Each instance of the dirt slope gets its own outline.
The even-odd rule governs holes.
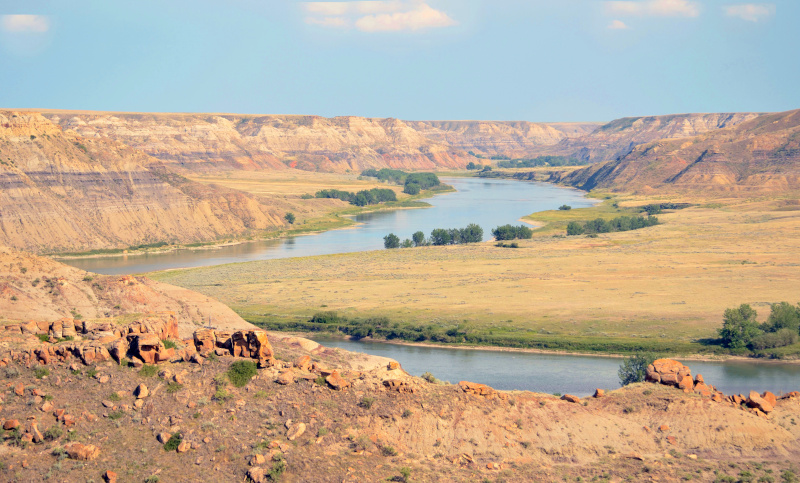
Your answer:
[[[35,252],[82,251],[101,248],[119,248],[162,241],[188,243],[216,239],[284,225],[283,213],[246,194],[225,188],[204,186],[177,175],[155,159],[118,142],[99,138],[89,139],[62,129],[38,114],[0,111],[0,244]]]
[[[685,139],[667,139],[639,146],[618,159],[576,171],[564,177],[563,182],[585,189],[603,188],[629,192],[672,191],[754,193],[770,193],[800,190],[800,109],[776,114],[765,114],[728,128]]]

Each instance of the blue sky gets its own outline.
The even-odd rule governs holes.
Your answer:
[[[0,0],[0,107],[169,112],[221,112],[282,114],[353,115],[410,119],[481,119],[547,121],[604,121],[625,116],[690,112],[779,111],[800,108],[800,1],[776,0],[755,3],[709,0],[393,0],[369,2],[297,2],[281,0],[25,0]]]

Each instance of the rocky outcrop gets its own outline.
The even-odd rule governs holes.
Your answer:
[[[192,243],[242,235],[284,226],[283,213],[267,205],[259,199],[238,191],[196,183],[176,174],[160,161],[122,143],[98,136],[84,137],[72,132],[65,132],[37,113],[0,111],[0,244],[35,252],[69,252],[128,247],[159,242]]]
[[[123,276],[107,276],[88,273],[52,260],[0,247],[0,315],[9,320],[37,321],[21,323],[22,329],[25,333],[48,334],[56,339],[73,336],[83,330],[84,320],[103,320],[96,327],[107,336],[120,329],[117,320],[130,321],[129,315],[144,325],[151,322],[141,314],[172,312],[177,322],[177,331],[180,338],[190,337],[198,327],[196,321],[211,321],[218,330],[239,330],[253,327],[229,308],[213,299],[189,290],[154,281],[145,277]],[[153,333],[154,328],[148,328],[146,332]],[[168,338],[160,333],[160,338]]]
[[[637,146],[614,160],[584,168],[554,179],[586,190],[597,188],[639,193],[662,192],[689,192],[746,194],[787,192],[800,189],[800,109],[776,114],[764,114],[733,126],[685,139],[665,139]]]

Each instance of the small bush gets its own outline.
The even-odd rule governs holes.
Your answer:
[[[163,344],[166,349],[171,349],[169,348],[176,349],[177,349],[177,344],[174,340],[168,339],[167,339],[163,341]]]
[[[570,205],[569,205],[563,204],[565,205],[561,205],[558,209],[564,211],[570,210],[572,209]]]
[[[221,387],[216,390],[216,391],[212,398],[214,400],[221,403],[225,402],[233,397],[225,388]]]
[[[318,385],[324,386],[325,384],[326,386],[326,380],[324,376],[321,375],[317,377],[314,382]]]
[[[287,467],[286,463],[281,454],[276,454],[273,458],[273,465],[268,474],[269,478],[274,481],[278,481],[281,475],[286,471]]]
[[[96,368],[92,368],[88,370],[86,374],[88,378],[94,378],[97,374],[98,372]]]
[[[49,338],[50,338],[48,334],[37,334],[38,339],[42,342],[49,342]]]
[[[155,376],[158,372],[158,370],[157,366],[145,364],[139,371],[138,374],[143,377],[147,377],[147,378]]]
[[[109,396],[109,400],[113,402],[116,402],[121,400],[121,397],[115,392],[114,392]]]
[[[112,420],[117,420],[122,418],[126,414],[122,411],[120,410],[112,412],[107,416]]]
[[[56,425],[52,426],[44,432],[43,436],[46,441],[53,441],[59,439],[63,435],[63,431],[57,423]]]
[[[397,456],[398,453],[397,453],[396,449],[391,446],[387,445],[385,445],[381,447],[381,453],[382,455],[387,457],[392,456]]]
[[[93,277],[89,275],[87,275],[83,277],[83,281],[86,282],[91,282],[93,281]]]
[[[167,442],[163,446],[164,451],[176,451],[183,439],[181,433],[174,433]]]
[[[175,382],[171,382],[167,384],[166,388],[166,392],[170,394],[171,394],[175,393],[179,391],[184,387],[180,384]]]
[[[257,367],[254,361],[234,361],[229,368],[227,372],[228,378],[235,387],[244,387],[257,373]]]
[[[406,418],[407,418],[413,415],[413,413],[411,410],[407,409],[406,408],[403,412],[401,417]]]
[[[359,404],[362,408],[367,409],[371,409],[375,402],[375,398],[371,397],[364,397]]]
[[[50,374],[50,373],[49,369],[43,367],[39,367],[34,370],[34,375],[36,379],[41,379]]]
[[[68,455],[65,449],[61,447],[55,447],[51,452],[52,455],[56,457],[57,461],[60,461],[67,458],[69,456]]]

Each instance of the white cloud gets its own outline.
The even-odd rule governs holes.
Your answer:
[[[50,27],[50,23],[48,18],[44,16],[34,15],[3,15],[0,25],[4,31],[18,33],[22,32],[27,33],[44,33],[48,31]]]
[[[738,4],[725,6],[722,8],[726,15],[740,18],[747,21],[757,22],[766,18],[774,15],[776,11],[776,6],[773,4]]]
[[[423,0],[382,0],[378,1],[329,2],[307,2],[302,5],[307,15],[304,20],[307,24],[326,27],[347,29],[353,27],[364,32],[385,32],[414,31],[430,28],[440,28],[458,24],[446,13],[431,7]]]
[[[607,29],[617,30],[624,30],[629,28],[625,23],[619,20],[614,20],[608,25]]]
[[[658,16],[662,17],[667,16],[698,17],[700,13],[700,9],[697,3],[689,0],[654,0],[632,1],[606,1],[605,4],[607,10],[612,13],[617,14],[644,16]]]
[[[432,8],[425,4],[421,4],[416,9],[406,12],[398,12],[390,14],[370,15],[359,18],[354,25],[360,30],[365,32],[415,30],[430,28],[451,26],[457,23],[445,13]]]

